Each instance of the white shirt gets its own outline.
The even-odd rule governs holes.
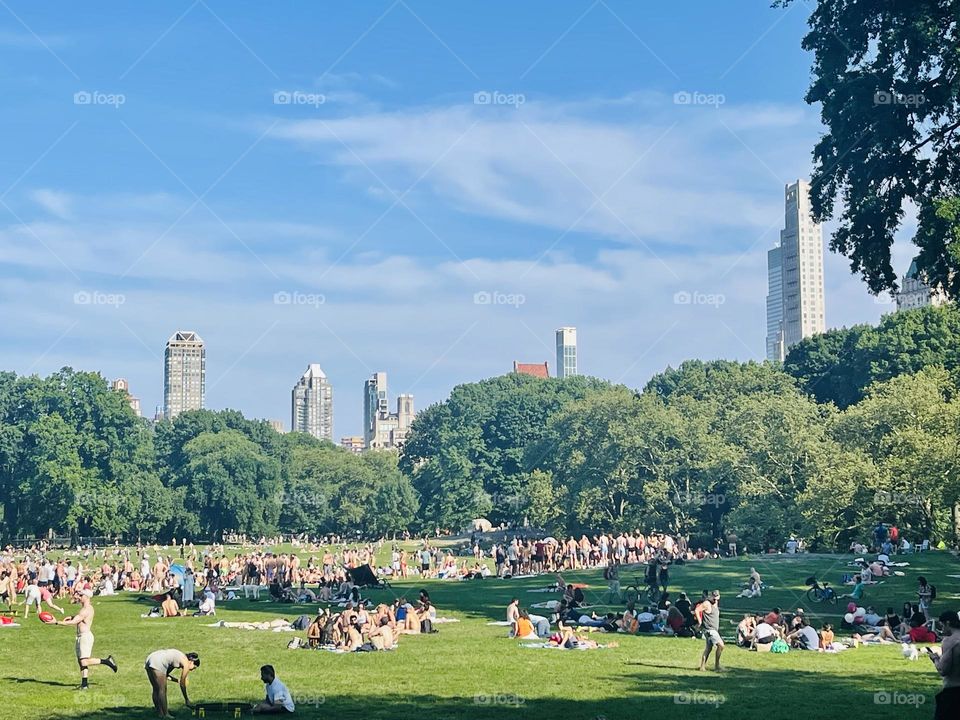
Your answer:
[[[806,642],[806,649],[815,650],[819,648],[819,638],[815,629],[809,626],[799,629],[798,636],[804,638]]]
[[[282,705],[287,711],[292,712],[296,709],[288,688],[276,677],[270,684],[265,685],[266,697],[267,701],[273,705]]]
[[[755,636],[757,640],[761,640],[766,638],[774,634],[774,629],[770,624],[766,623],[760,623],[756,629]]]

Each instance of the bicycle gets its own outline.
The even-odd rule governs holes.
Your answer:
[[[644,600],[646,605],[656,606],[661,598],[661,593],[658,586],[649,584],[645,577],[638,576],[634,576],[634,581],[626,586],[623,591],[624,599],[627,604],[637,604]]]
[[[828,603],[836,605],[838,601],[838,597],[833,589],[825,581],[822,586],[815,578],[808,578],[807,584],[810,586],[807,592],[807,599],[812,603]]]

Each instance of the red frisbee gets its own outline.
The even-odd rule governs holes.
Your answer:
[[[55,622],[54,616],[49,612],[43,611],[38,614],[38,618],[44,623],[51,624]]]

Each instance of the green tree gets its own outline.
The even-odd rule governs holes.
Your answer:
[[[819,106],[826,131],[813,149],[815,168],[810,186],[813,216],[822,222],[832,217],[835,203],[842,209],[830,247],[850,258],[851,270],[861,274],[874,293],[897,287],[890,251],[908,200],[920,208],[921,219],[919,268],[935,286],[945,287],[954,298],[960,289],[960,254],[955,213],[943,216],[941,225],[929,224],[940,202],[955,204],[960,188],[960,59],[957,34],[958,0],[898,2],[864,2],[860,0],[820,0],[813,9],[802,48],[814,52],[813,79],[805,100]],[[778,0],[777,5],[786,5],[794,0]]]
[[[242,530],[255,535],[267,535],[276,532],[280,506],[277,496],[280,480],[279,464],[276,460],[264,454],[259,446],[234,429],[220,432],[204,432],[185,444],[182,450],[185,464],[172,487],[184,489],[185,527],[194,529],[204,536],[221,540],[226,530]]]

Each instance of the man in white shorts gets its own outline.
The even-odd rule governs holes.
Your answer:
[[[81,690],[86,690],[88,685],[89,668],[93,666],[104,665],[117,672],[117,665],[111,655],[102,659],[92,657],[94,640],[92,625],[95,613],[88,594],[81,591],[74,591],[72,598],[73,602],[81,605],[81,609],[74,617],[53,622],[57,625],[72,625],[77,627],[76,654],[81,673]]]

